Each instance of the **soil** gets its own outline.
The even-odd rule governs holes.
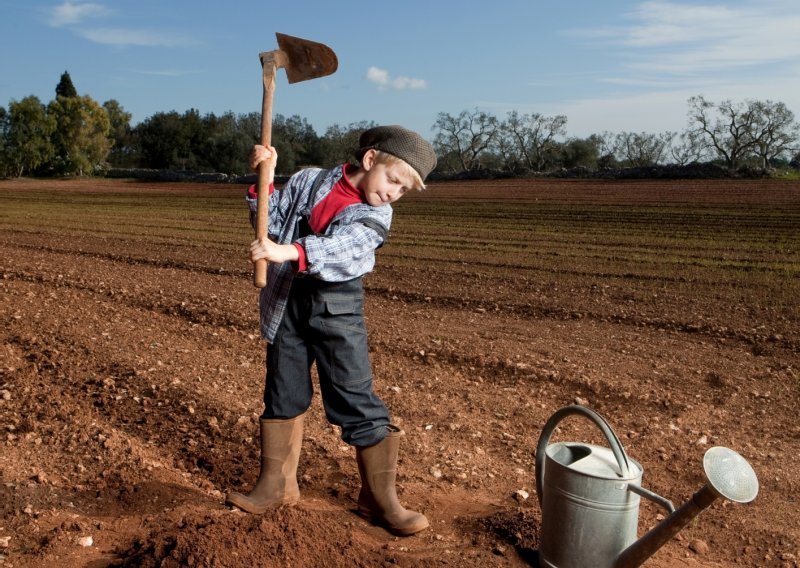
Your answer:
[[[800,425],[796,419],[800,400],[800,323],[796,312],[770,316],[768,297],[757,310],[733,310],[712,292],[697,294],[689,307],[668,296],[649,303],[615,298],[599,276],[579,290],[560,284],[556,268],[535,286],[513,278],[493,280],[489,266],[407,261],[399,206],[396,251],[387,243],[365,285],[375,387],[406,434],[400,454],[398,492],[405,506],[426,513],[432,527],[413,537],[396,538],[353,513],[360,483],[354,453],[326,420],[318,395],[308,414],[299,474],[301,503],[254,516],[224,506],[225,492],[251,488],[258,474],[258,423],[263,375],[264,344],[257,334],[257,306],[244,255],[247,235],[234,248],[242,254],[223,258],[155,237],[145,228],[105,235],[88,227],[59,235],[30,221],[31,227],[3,223],[0,232],[0,565],[11,567],[192,566],[526,566],[537,564],[541,513],[536,493],[535,450],[543,425],[557,409],[576,402],[594,408],[609,421],[629,455],[644,466],[643,485],[679,506],[704,484],[702,457],[709,446],[730,446],[746,458],[759,476],[760,495],[749,505],[718,500],[645,563],[650,567],[798,566],[800,556]],[[0,191],[102,191],[99,181],[0,181]],[[556,431],[552,441],[604,442],[592,424],[570,417]],[[127,194],[212,191],[185,183],[155,189],[143,183],[116,188]],[[640,535],[663,519],[663,510],[643,500],[639,516]],[[787,211],[800,212],[800,189],[791,186],[784,195]],[[427,199],[437,199],[434,183]]]

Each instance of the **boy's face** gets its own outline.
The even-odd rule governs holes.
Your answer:
[[[358,188],[362,190],[369,205],[377,207],[398,201],[410,188],[412,182],[407,177],[405,170],[400,164],[375,163],[374,156],[370,156],[371,149],[362,159],[362,169],[366,172],[358,184]]]

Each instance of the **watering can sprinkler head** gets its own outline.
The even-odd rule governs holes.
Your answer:
[[[703,465],[708,487],[719,497],[738,503],[748,503],[754,500],[758,494],[759,486],[757,477],[752,467],[741,455],[731,449],[717,446],[709,449],[704,456]]]

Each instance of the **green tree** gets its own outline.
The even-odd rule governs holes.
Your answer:
[[[0,177],[4,177],[8,175],[9,169],[6,160],[6,150],[8,133],[10,129],[10,118],[8,112],[4,107],[0,106]]]
[[[131,113],[126,112],[117,100],[112,99],[103,103],[103,107],[108,115],[109,121],[109,137],[112,143],[108,159],[112,165],[122,167],[130,167],[135,161],[135,157],[130,122],[132,117]]]
[[[253,144],[260,141],[260,117],[254,113],[238,116],[230,112],[218,116],[212,113],[201,117],[197,110],[191,109],[181,115],[175,111],[154,114],[133,129],[132,136],[138,152],[140,166],[159,169],[179,169],[193,171],[213,171],[227,173],[244,173],[248,171],[247,157]]]
[[[322,143],[324,150],[323,160],[320,165],[324,167],[331,167],[337,164],[355,161],[354,155],[359,147],[358,141],[360,136],[364,131],[378,125],[372,121],[361,121],[359,122],[351,123],[345,127],[335,124],[327,128],[323,136]]]
[[[60,96],[72,98],[73,97],[77,97],[78,95],[77,91],[74,85],[68,72],[66,70],[61,76],[59,83],[57,84],[55,92],[57,97]]]
[[[206,115],[203,119],[204,135],[205,139],[200,152],[196,151],[198,159],[198,167],[212,171],[228,173],[245,173],[248,167],[247,160],[251,146],[254,142],[252,135],[242,128],[239,118],[230,111],[220,116],[212,114]],[[250,125],[245,122],[243,128],[248,129]]]
[[[566,168],[584,167],[593,169],[598,167],[600,156],[600,150],[603,144],[602,139],[599,135],[593,134],[586,138],[570,138],[559,145],[557,155],[557,161],[562,166]]]
[[[0,145],[0,163],[7,174],[19,177],[25,173],[35,170],[47,162],[53,154],[53,148],[50,139],[55,127],[54,119],[48,115],[46,108],[36,96],[29,96],[18,102],[12,101],[0,127],[2,138]]]
[[[324,162],[324,149],[319,137],[306,119],[296,115],[287,118],[279,114],[273,118],[272,133],[272,142],[279,154],[278,173],[292,173],[302,166],[319,165]]]
[[[140,147],[142,166],[157,169],[166,169],[185,165],[188,157],[191,153],[191,137],[180,114],[175,111],[159,112],[148,118],[136,127],[134,131]]]
[[[181,118],[185,135],[188,136],[188,151],[185,155],[179,156],[179,162],[178,166],[183,170],[194,171],[205,169],[205,159],[204,150],[208,140],[206,123],[197,109],[188,109]]]
[[[73,97],[59,96],[48,105],[48,113],[55,121],[56,127],[52,138],[55,156],[52,163],[54,171],[59,174],[70,175],[91,175],[104,165],[112,144],[109,136],[110,123],[107,111],[89,96]]]

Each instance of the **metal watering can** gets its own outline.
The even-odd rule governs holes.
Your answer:
[[[559,409],[546,423],[538,442],[536,457],[537,492],[542,512],[539,557],[540,566],[550,568],[634,568],[643,563],[718,497],[740,503],[752,502],[758,492],[758,480],[750,464],[735,451],[722,447],[711,447],[702,459],[707,483],[676,511],[671,501],[641,487],[642,466],[627,456],[619,440],[604,419],[591,409],[576,404]],[[596,424],[609,442],[610,448],[589,444],[572,442],[547,444],[559,421],[571,415],[585,416]],[[670,515],[637,541],[637,530],[640,496],[663,506]]]

